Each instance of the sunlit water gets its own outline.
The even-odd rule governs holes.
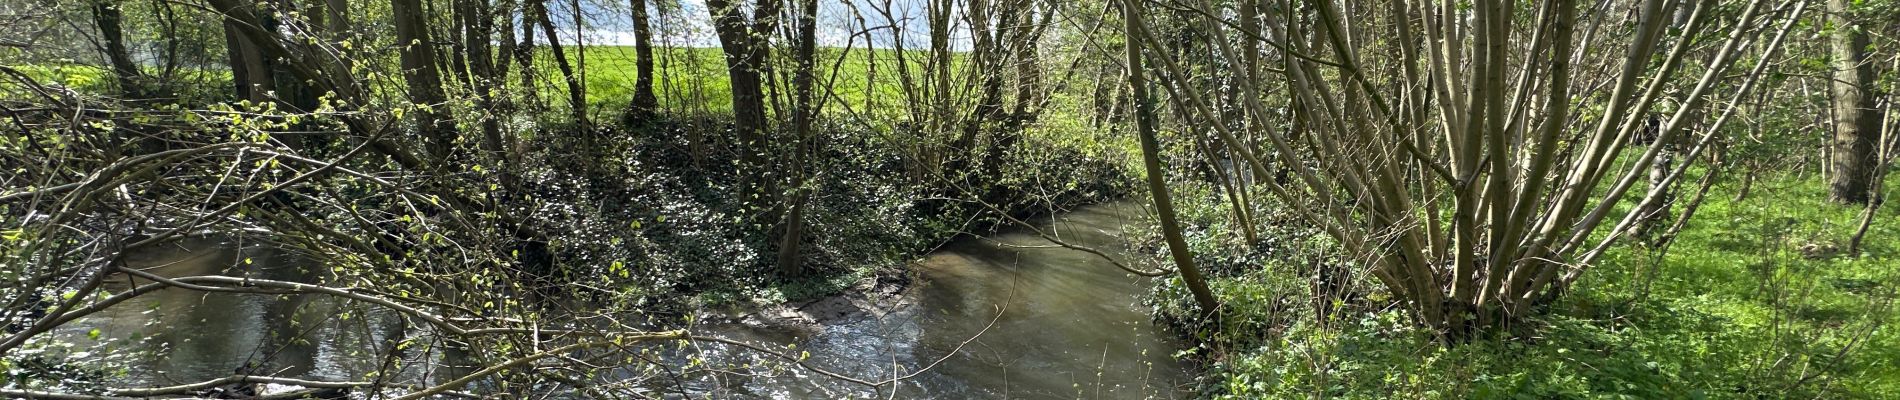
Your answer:
[[[732,337],[779,343],[793,342],[813,354],[813,364],[855,376],[890,378],[894,369],[903,377],[941,359],[939,364],[902,383],[895,396],[909,398],[1092,398],[1125,399],[1192,397],[1185,389],[1190,378],[1189,366],[1171,357],[1182,346],[1168,331],[1152,322],[1147,308],[1139,304],[1146,279],[1129,275],[1097,256],[1056,246],[1032,233],[1017,232],[954,243],[915,265],[922,279],[911,289],[914,303],[878,316],[868,315],[848,323],[828,325],[816,334],[803,335],[741,326],[715,327],[716,332]],[[1136,204],[1123,202],[1088,207],[1061,215],[1041,227],[1069,244],[1091,247],[1120,257],[1122,226],[1143,213]],[[789,370],[765,384],[732,385],[749,391],[738,395],[777,398],[827,398],[870,395],[869,391],[796,370]]]
[[[1186,397],[1191,367],[1170,357],[1182,347],[1168,331],[1152,322],[1140,299],[1146,284],[1093,254],[1057,247],[1033,234],[1018,232],[950,244],[914,265],[920,276],[898,306],[869,311],[808,330],[739,323],[700,324],[693,332],[742,340],[811,356],[809,364],[866,380],[907,378],[878,392],[795,368],[740,368],[740,364],[767,365],[757,353],[707,343],[672,351],[675,361],[690,352],[723,372],[654,380],[648,396],[711,398],[826,398],[888,396],[903,398],[1090,398],[1126,399]],[[439,382],[454,370],[438,366],[456,358],[435,345],[411,347],[402,363],[383,363],[379,356],[400,337],[422,337],[382,312],[317,296],[225,295],[165,289],[62,328],[61,336],[105,352],[127,366],[123,384],[170,385],[228,376],[238,371],[323,380],[360,380],[371,371],[413,382]],[[158,271],[173,276],[210,273],[301,281],[311,274],[289,256],[266,250],[246,249],[229,242],[182,246],[139,254],[133,265],[168,265]],[[1043,230],[1072,244],[1093,247],[1120,258],[1122,227],[1143,212],[1132,202],[1086,207],[1043,222]]]

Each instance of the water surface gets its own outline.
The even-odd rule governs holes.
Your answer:
[[[914,264],[919,278],[897,304],[877,307],[809,329],[733,322],[695,325],[695,333],[737,339],[810,355],[810,364],[865,379],[907,377],[894,389],[900,398],[1083,398],[1128,399],[1189,397],[1190,368],[1170,356],[1182,347],[1169,332],[1153,323],[1140,301],[1147,279],[1128,275],[1098,256],[1057,246],[1032,233],[1018,231],[952,243]],[[384,364],[377,355],[402,338],[432,337],[382,311],[314,295],[283,296],[212,294],[180,290],[164,290],[130,301],[61,329],[62,336],[95,343],[128,366],[127,385],[168,385],[207,380],[242,372],[322,380],[360,380],[371,372],[412,382],[439,382],[454,374],[440,366],[458,358],[433,342],[406,353],[402,363]],[[709,344],[669,350],[676,362],[693,355],[723,372],[654,380],[646,395],[673,398],[828,398],[892,396],[890,387],[879,393],[794,368],[765,368],[758,353]],[[132,257],[132,265],[172,276],[213,274],[309,282],[314,267],[281,252],[230,243],[198,241],[143,252]],[[1143,213],[1138,204],[1124,202],[1087,207],[1040,222],[1042,230],[1074,245],[1089,246],[1121,258],[1121,229]]]

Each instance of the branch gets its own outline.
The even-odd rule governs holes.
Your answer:
[[[352,389],[382,386],[375,382],[345,381],[319,381],[265,376],[235,375],[211,380],[164,387],[111,389],[106,391],[111,395],[137,398],[152,397],[200,392],[222,386],[238,384],[273,384],[297,386],[307,388],[338,389]],[[478,399],[483,397],[471,393],[456,391],[440,392],[449,396]],[[404,385],[393,386],[406,386],[414,390],[419,387]]]

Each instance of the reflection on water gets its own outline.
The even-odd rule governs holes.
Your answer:
[[[115,384],[129,386],[177,385],[245,373],[320,380],[355,380],[384,366],[376,350],[414,332],[404,332],[393,314],[374,309],[347,304],[327,296],[212,293],[175,289],[166,289],[143,295],[61,327],[55,334],[66,341],[92,345],[106,357],[125,366],[127,375],[114,379]],[[127,265],[165,276],[221,275],[302,282],[312,282],[307,264],[284,252],[221,240],[195,239],[139,251],[126,257]],[[114,293],[131,288],[135,281],[121,274],[108,281],[106,288]],[[392,376],[413,376],[421,373],[412,367],[391,370]],[[410,355],[412,361],[429,355]],[[151,283],[140,278],[136,284]]]
[[[868,313],[808,332],[731,323],[696,327],[696,332],[791,348],[793,354],[809,351],[814,365],[866,379],[909,375],[942,358],[942,362],[897,386],[897,398],[1181,398],[1190,376],[1188,366],[1169,357],[1182,346],[1152,321],[1139,299],[1145,288],[1141,280],[1088,253],[1060,248],[1032,234],[1010,233],[952,244],[915,265],[921,277],[900,307]],[[167,385],[213,379],[241,371],[307,379],[358,380],[381,368],[397,368],[382,374],[413,382],[442,381],[425,369],[446,359],[435,349],[405,355],[405,363],[385,364],[377,349],[388,350],[395,339],[430,337],[384,312],[313,295],[267,296],[164,290],[136,299],[62,328],[60,336],[85,343],[95,328],[105,349],[130,364],[126,385]],[[313,276],[295,257],[279,252],[213,241],[167,247],[133,257],[132,265],[170,276],[217,274],[309,282]],[[663,397],[758,398],[832,398],[871,395],[869,391],[794,368],[738,373],[715,373],[666,380]],[[1118,254],[1124,243],[1117,237],[1126,219],[1143,214],[1136,204],[1121,203],[1089,207],[1062,215],[1043,228],[1071,243]],[[758,354],[702,343],[684,351],[697,351],[701,359],[739,371],[767,362]]]
[[[1170,356],[1182,347],[1169,332],[1151,322],[1147,309],[1139,304],[1144,279],[1128,275],[1106,261],[1081,251],[1059,248],[1033,234],[1011,233],[953,244],[917,264],[922,280],[912,289],[915,303],[881,315],[825,327],[813,335],[794,335],[738,325],[705,328],[722,335],[772,343],[794,343],[811,354],[815,364],[860,377],[889,377],[894,365],[904,376],[943,357],[942,363],[904,382],[896,396],[911,398],[1100,398],[1123,399],[1192,397],[1183,390],[1191,377],[1188,367]],[[1089,207],[1060,216],[1045,231],[1060,235],[1065,242],[1094,248],[1118,255],[1124,243],[1117,237],[1125,220],[1143,213],[1134,203],[1119,203]],[[729,394],[736,397],[829,398],[870,393],[802,371],[790,370],[768,381],[749,383]]]

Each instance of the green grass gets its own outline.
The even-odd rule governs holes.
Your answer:
[[[1897,314],[1891,304],[1900,285],[1900,207],[1882,209],[1859,255],[1825,254],[1844,246],[1858,224],[1862,207],[1829,204],[1819,178],[1781,175],[1761,178],[1747,198],[1735,202],[1736,182],[1719,183],[1667,255],[1658,261],[1648,246],[1618,245],[1546,314],[1532,319],[1528,335],[1494,338],[1448,347],[1439,344],[1397,311],[1337,314],[1323,323],[1306,314],[1286,311],[1288,298],[1297,309],[1310,287],[1288,262],[1275,259],[1231,261],[1203,254],[1216,266],[1227,263],[1262,265],[1215,279],[1212,285],[1229,301],[1226,325],[1207,334],[1208,346],[1198,350],[1223,361],[1211,366],[1204,391],[1217,398],[1745,398],[1900,398],[1900,334],[1888,326]],[[1176,282],[1162,285],[1157,300],[1163,312],[1184,307]],[[1889,177],[1889,196],[1900,195],[1900,178]],[[1212,227],[1201,236],[1228,235],[1207,217]],[[1183,214],[1202,213],[1189,206]]]
[[[893,50],[822,48],[817,53],[818,95],[828,95],[826,107],[828,113],[865,117],[869,120],[896,120],[909,111],[898,72],[897,52]],[[655,93],[662,107],[676,112],[699,113],[730,113],[732,99],[728,74],[720,48],[670,48],[656,50]],[[584,84],[590,109],[597,118],[614,115],[630,103],[636,75],[634,48],[627,46],[590,46],[568,57],[578,71],[584,66]],[[566,110],[567,89],[549,55],[544,51],[536,64],[539,75],[538,93],[552,109]],[[912,75],[920,74],[926,52],[909,51],[904,54]],[[790,63],[779,62],[774,74],[781,87],[789,89]],[[791,93],[776,93],[780,102],[789,102]]]
[[[817,51],[818,95],[825,96],[827,113],[859,117],[872,121],[896,121],[910,111],[900,77],[896,50],[821,48]],[[720,48],[664,48],[656,50],[655,92],[663,108],[682,113],[730,113],[732,97],[730,83]],[[587,104],[594,120],[612,120],[630,104],[636,75],[634,49],[629,46],[592,46],[568,49],[570,63],[582,75]],[[12,65],[39,82],[55,83],[89,92],[110,93],[114,84],[107,70],[94,65],[56,64]],[[570,115],[567,88],[549,51],[543,47],[537,55],[535,93],[551,118]],[[927,52],[907,51],[905,55],[911,75],[921,74]],[[780,59],[774,77],[781,80],[778,86],[789,91],[790,63]],[[378,85],[380,97],[402,99],[401,85]],[[206,82],[229,80],[227,73],[219,72],[214,76],[192,78]],[[518,86],[520,69],[516,65],[507,81]],[[790,102],[790,93],[775,93],[780,103]],[[395,54],[381,64],[393,69]],[[451,87],[451,94],[466,90]]]

